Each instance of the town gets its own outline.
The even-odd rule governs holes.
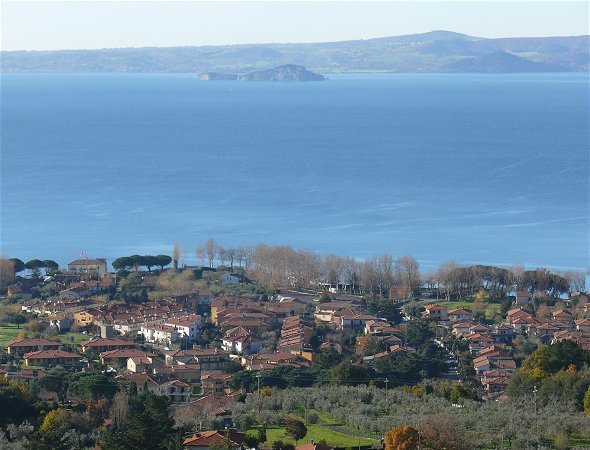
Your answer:
[[[397,449],[590,448],[590,307],[582,273],[555,273],[543,269],[527,270],[523,267],[463,266],[449,261],[430,274],[420,273],[418,264],[410,255],[395,259],[386,254],[362,261],[330,255],[323,257],[285,247],[223,248],[211,239],[196,249],[203,265],[189,266],[183,262],[183,250],[176,245],[171,255],[130,255],[112,261],[84,256],[61,267],[51,260],[0,259],[0,448],[97,448],[268,449],[327,450],[336,448]]]

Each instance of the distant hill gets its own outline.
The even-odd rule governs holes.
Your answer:
[[[448,69],[452,72],[481,73],[514,73],[537,72],[553,72],[560,71],[561,67],[556,65],[549,64],[530,61],[519,57],[513,54],[502,51],[499,51],[474,58],[465,58],[450,64]]]
[[[323,43],[238,45],[159,48],[155,47],[91,50],[37,51],[21,51],[1,52],[1,71],[6,72],[111,72],[242,73],[264,70],[284,65],[293,64],[307,67],[311,71],[323,73],[354,72],[472,72],[559,71],[578,72],[589,71],[590,36],[485,39],[442,30],[427,33],[370,39]]]

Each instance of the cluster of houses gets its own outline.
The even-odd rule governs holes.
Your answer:
[[[224,295],[214,298],[211,291],[199,291],[143,303],[106,302],[90,297],[112,287],[105,261],[83,259],[68,264],[68,272],[58,281],[63,288],[59,294],[44,300],[30,300],[21,307],[24,312],[47,318],[51,326],[65,332],[73,325],[90,330],[101,336],[88,339],[77,348],[46,339],[21,339],[8,343],[7,353],[23,359],[21,371],[5,373],[6,377],[32,383],[44,376],[48,368],[58,366],[87,370],[105,370],[116,373],[115,379],[123,386],[164,396],[178,407],[205,410],[231,428],[231,409],[238,393],[231,389],[232,375],[226,369],[238,362],[245,371],[263,371],[285,366],[301,369],[310,367],[314,357],[312,342],[341,351],[339,342],[330,340],[331,333],[318,333],[318,329],[360,334],[359,339],[376,339],[384,343],[385,351],[362,358],[365,365],[396,352],[416,350],[404,344],[403,330],[381,318],[365,312],[361,301],[350,296],[319,303],[310,295],[279,296],[270,302],[260,302],[247,297]],[[526,303],[523,294],[518,296],[515,308],[509,311],[506,324],[487,325],[474,321],[472,311],[464,308],[449,310],[446,306],[435,304],[426,306],[424,316],[435,321],[449,333],[466,342],[472,356],[475,370],[483,385],[486,397],[492,399],[502,395],[517,365],[508,348],[520,333],[538,337],[545,342],[569,339],[590,350],[590,319],[575,320],[567,309],[553,311],[551,318],[537,317],[525,309]],[[221,348],[201,348],[196,343],[207,321],[222,333]],[[198,433],[185,441],[185,448],[207,448],[209,443],[221,439],[218,431]],[[230,447],[243,448],[243,436],[231,430],[229,438]],[[328,450],[314,444],[308,450]],[[223,283],[234,283],[234,278],[226,278]],[[274,350],[266,347],[269,342],[276,346]]]
[[[135,385],[139,391],[147,389],[159,395],[166,395],[172,403],[190,405],[194,402],[203,402],[202,398],[218,398],[230,399],[235,394],[229,387],[232,376],[224,373],[225,366],[232,360],[241,364],[246,371],[270,370],[280,366],[306,368],[311,366],[313,355],[310,343],[316,334],[318,323],[336,330],[362,331],[375,336],[390,336],[393,343],[402,343],[395,335],[399,331],[377,317],[363,313],[359,301],[335,301],[316,305],[311,296],[302,299],[294,297],[280,297],[272,302],[258,302],[246,297],[228,296],[213,297],[211,292],[200,291],[139,304],[116,302],[100,302],[86,298],[56,296],[43,301],[31,300],[23,305],[23,311],[99,331],[100,336],[82,342],[78,349],[50,340],[37,338],[16,340],[8,344],[7,353],[22,358],[23,370],[5,375],[11,378],[24,377],[31,381],[41,378],[47,369],[56,366],[62,366],[92,371],[99,362],[102,368],[116,373],[116,378],[123,386]],[[197,313],[201,305],[209,305],[211,313],[206,319],[224,332],[221,348],[199,348],[194,343],[203,325],[203,316]],[[263,349],[265,333],[270,330],[281,332],[275,351]],[[228,405],[218,400],[210,400],[222,418],[228,419]],[[324,341],[325,346],[337,344]],[[200,392],[201,398],[194,398]]]
[[[20,356],[24,363],[24,371],[4,374],[9,379],[21,379],[25,374],[30,383],[43,377],[48,369],[56,366],[69,367],[73,369],[93,370],[97,361],[109,370],[117,373],[115,379],[124,385],[136,384],[139,392],[146,388],[156,394],[167,396],[172,403],[187,403],[191,400],[193,390],[204,388],[203,392],[207,393],[207,383],[202,383],[210,376],[223,375],[224,364],[229,361],[229,353],[216,349],[189,349],[164,352],[164,358],[159,354],[144,350],[130,340],[97,337],[81,343],[79,353],[63,350],[59,342],[38,338],[17,340],[7,343],[7,354]]]
[[[32,300],[21,306],[24,312],[36,314],[40,316],[47,316],[51,326],[56,326],[61,331],[67,331],[73,323],[81,328],[91,325],[98,327],[105,327],[122,335],[134,336],[141,335],[146,342],[168,345],[184,340],[190,342],[194,342],[202,325],[201,317],[196,312],[199,304],[206,304],[212,300],[212,293],[209,291],[171,297],[163,300],[138,304],[119,302],[102,303],[89,299],[80,299],[68,297],[55,297],[44,300]]]
[[[312,309],[312,300],[304,301],[294,298],[282,298],[275,302],[257,302],[245,297],[224,296],[213,299],[211,292],[202,291],[139,304],[112,302],[104,303],[85,298],[56,296],[42,301],[33,299],[22,306],[23,311],[63,323],[100,330],[100,335],[81,343],[77,351],[57,341],[39,338],[25,338],[8,343],[7,353],[23,359],[23,370],[4,374],[11,379],[24,378],[31,382],[43,377],[48,368],[59,366],[92,371],[98,362],[103,365],[101,369],[116,372],[116,378],[123,386],[135,385],[139,391],[147,389],[159,395],[166,395],[174,404],[188,404],[195,400],[193,393],[200,392],[203,396],[224,397],[233,395],[228,384],[232,377],[223,373],[225,367],[232,359],[240,363],[247,370],[268,370],[281,365],[301,368],[310,366],[312,357],[309,345],[315,331],[315,322],[299,317]],[[204,304],[211,306],[210,321],[225,332],[221,348],[195,348],[194,342],[200,332],[204,320],[196,311]],[[271,329],[281,329],[279,352],[260,352],[263,344],[262,334]],[[145,343],[153,344],[150,349]]]
[[[513,309],[508,311],[506,323],[496,324],[491,326],[473,321],[471,310],[462,308],[450,310],[446,306],[437,304],[426,306],[424,316],[435,320],[458,338],[468,343],[468,348],[473,357],[474,369],[482,384],[485,398],[496,399],[504,393],[511,377],[517,368],[517,363],[508,348],[519,335],[534,336],[546,344],[566,339],[577,342],[583,349],[590,350],[590,319],[586,318],[575,320],[571,312],[565,308],[552,311],[550,317],[535,317],[530,311],[526,310],[525,293],[521,293]]]

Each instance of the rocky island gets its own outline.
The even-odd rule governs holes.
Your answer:
[[[289,64],[265,70],[251,72],[247,74],[229,74],[213,72],[199,74],[198,79],[202,81],[267,81],[290,82],[319,81],[327,80],[324,76],[307,70],[304,66]]]

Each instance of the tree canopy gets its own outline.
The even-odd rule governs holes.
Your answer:
[[[159,255],[135,255],[119,257],[112,262],[113,268],[117,270],[137,270],[141,267],[145,267],[149,272],[153,267],[157,266],[163,269],[172,262],[172,258],[170,256],[161,254]]]
[[[418,440],[419,442],[418,430],[410,426],[400,426],[387,432],[385,439],[385,450],[414,450],[418,448]]]
[[[302,421],[289,417],[285,418],[285,433],[297,441],[304,438],[307,433],[307,429],[305,425]]]
[[[148,391],[144,391],[139,397],[124,397],[125,405],[119,405],[116,411],[112,411],[117,415],[113,419],[113,425],[103,434],[101,443],[103,448],[115,450],[122,450],[139,448],[148,450],[175,449],[179,446],[179,436],[174,427],[174,420],[169,414],[169,401],[164,397],[157,396]],[[122,414],[121,409],[126,409]]]
[[[11,258],[7,260],[11,262],[12,262],[15,274],[23,271],[26,267],[25,268],[25,263],[21,260],[17,258]]]

